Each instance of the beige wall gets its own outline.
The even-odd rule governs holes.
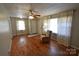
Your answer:
[[[10,40],[11,40],[9,36],[10,32],[9,34],[9,25],[8,20],[5,20],[8,18],[3,19],[5,18],[1,19],[0,20],[0,55],[8,55],[9,45],[10,47],[9,43],[10,45]]]
[[[33,33],[37,33],[37,25],[36,27],[37,23],[36,21],[38,20],[31,20],[31,32]]]
[[[38,34],[42,34],[42,20],[44,19],[41,18],[39,19],[38,19],[37,23],[38,25],[37,26]]]
[[[73,16],[74,16],[73,19],[72,31],[72,35],[71,40],[72,38],[71,42],[71,46],[75,48],[78,48],[79,50],[79,9],[76,9]]]
[[[7,17],[7,12],[3,5],[0,4],[0,55],[5,56],[3,55],[8,55],[8,51],[10,50],[11,46],[11,40],[12,36],[11,35],[11,31],[9,23],[9,19],[10,20],[8,16]]]
[[[25,21],[25,26],[26,30],[25,31],[27,35],[29,32],[29,20],[28,19],[24,19]]]
[[[11,24],[10,22],[12,30],[12,35],[15,36],[16,34],[16,20],[15,22],[16,19],[10,17],[10,20]]]

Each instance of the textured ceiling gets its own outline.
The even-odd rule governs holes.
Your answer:
[[[38,11],[36,12],[42,15],[40,16],[43,16],[57,13],[65,10],[72,9],[78,7],[79,7],[79,4],[75,3],[76,4],[70,3],[64,3],[66,4],[62,3],[31,3],[33,4],[27,3],[8,3],[10,4],[6,3],[4,4],[0,4],[0,6],[4,6],[4,7],[7,12],[9,16],[16,17],[27,17],[28,15],[28,10],[31,8],[36,11]],[[32,6],[31,7],[31,5],[32,5]]]

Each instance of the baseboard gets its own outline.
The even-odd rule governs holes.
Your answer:
[[[71,45],[71,47],[79,50],[79,47],[77,47],[73,45]]]
[[[40,34],[30,34],[32,35],[28,35],[28,37],[33,37],[38,35]]]

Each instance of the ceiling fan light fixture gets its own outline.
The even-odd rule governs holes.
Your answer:
[[[34,19],[34,17],[33,16],[29,16],[29,19]]]

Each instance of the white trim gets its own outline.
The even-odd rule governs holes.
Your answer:
[[[31,37],[39,35],[40,34],[31,34],[33,35],[28,35],[28,37]]]

